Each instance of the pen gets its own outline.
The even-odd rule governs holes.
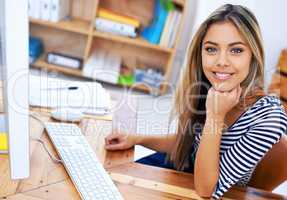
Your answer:
[[[76,86],[72,86],[70,87],[66,87],[52,88],[46,88],[42,90],[76,90],[79,88]]]

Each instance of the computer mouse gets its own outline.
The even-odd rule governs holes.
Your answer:
[[[51,114],[52,118],[53,118],[60,121],[71,122],[76,122],[80,121],[83,117],[84,115],[82,111],[78,109],[68,108],[57,108],[53,110],[52,110]]]

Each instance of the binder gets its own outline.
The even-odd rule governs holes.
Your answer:
[[[29,16],[32,18],[36,19],[40,19],[40,8],[41,0],[29,0]]]
[[[168,15],[168,12],[161,4],[160,0],[156,0],[155,2],[154,15],[153,21],[150,26],[146,27],[141,34],[143,38],[153,44],[157,44],[160,42],[160,38],[163,31],[166,19]]]
[[[51,0],[51,13],[50,20],[54,22],[57,22],[63,19],[69,15],[69,0]]]
[[[51,8],[52,3],[51,1],[53,0],[40,0],[40,18],[43,20],[50,20]]]

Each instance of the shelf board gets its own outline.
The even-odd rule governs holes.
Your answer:
[[[31,65],[36,68],[43,69],[50,71],[54,71],[63,73],[63,74],[75,76],[79,77],[83,77],[82,72],[80,69],[73,69],[66,67],[50,64],[46,62],[43,58],[41,58],[36,61],[36,62]]]
[[[82,70],[78,69],[73,69],[66,67],[51,64],[47,63],[42,57],[39,59],[34,63],[31,66],[35,68],[58,72],[68,75],[70,75],[83,78],[87,78],[93,80],[95,79],[89,78],[87,77],[82,74]],[[137,84],[128,88],[133,88],[133,89],[142,91],[148,93],[152,92],[151,91],[150,88],[143,84]],[[118,84],[114,84],[106,82],[103,83],[106,83],[114,85],[121,87],[125,87]],[[98,82],[102,82],[104,81],[100,81]]]
[[[37,19],[29,18],[30,23],[40,25],[58,29],[72,32],[77,33],[88,35],[89,34],[90,22],[88,21],[82,20],[80,19],[64,20],[57,22],[53,22]]]
[[[110,40],[123,43],[147,48],[168,53],[172,53],[174,49],[162,47],[161,46],[152,44],[142,38],[136,37],[138,38],[130,38],[109,33],[102,32],[95,30],[93,35],[96,37],[102,38],[108,40]]]

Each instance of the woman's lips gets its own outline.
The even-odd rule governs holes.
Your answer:
[[[227,73],[217,72],[213,72],[214,75],[216,79],[221,80],[225,80],[230,79],[233,74],[234,73]]]

